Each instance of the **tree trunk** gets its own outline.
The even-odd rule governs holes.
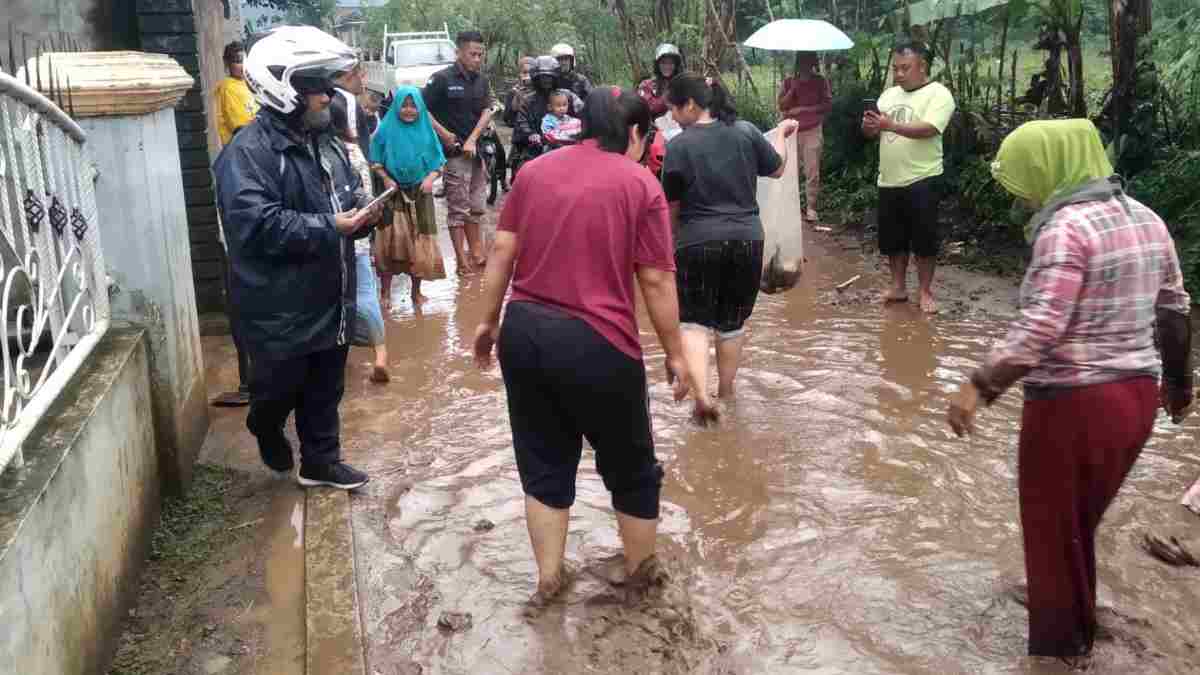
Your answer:
[[[1084,119],[1087,115],[1087,108],[1084,87],[1084,69],[1081,39],[1084,10],[1081,6],[1079,15],[1074,24],[1069,26],[1065,38],[1068,59],[1069,79],[1069,86],[1068,103],[1070,112],[1075,117]]]
[[[634,82],[639,82],[645,77],[640,60],[637,56],[636,43],[636,29],[628,14],[624,0],[611,0],[610,9],[617,18],[621,31],[624,50],[631,69]]]
[[[998,78],[999,84],[998,91],[997,108],[1003,108],[1003,96],[1004,90],[1003,83],[1005,71],[1004,67],[1006,54],[1008,32],[1011,19],[1011,15],[1010,8],[1006,5],[1004,13],[1004,21],[1002,31],[1000,47],[1000,59],[998,71]]]
[[[1078,35],[1075,35],[1067,47],[1069,82],[1068,105],[1072,115],[1077,118],[1087,118],[1087,107],[1084,86],[1084,79],[1082,47],[1079,42]]]
[[[1138,23],[1138,3],[1133,0],[1112,0],[1110,13],[1111,41],[1113,48],[1114,85],[1112,96],[1112,106],[1114,138],[1119,138],[1127,132],[1127,125],[1131,122],[1133,110],[1136,100],[1136,74]]]
[[[737,69],[739,79],[745,77],[755,94],[758,93],[748,65],[734,39],[734,19],[736,12],[736,0],[706,0],[706,18],[704,26],[702,61],[702,73],[708,76],[719,77],[729,51],[733,51],[733,63]]]
[[[671,32],[673,28],[673,17],[674,15],[673,0],[655,0],[654,7],[654,24],[657,32],[661,34]]]
[[[1047,61],[1046,77],[1047,83],[1046,96],[1042,104],[1041,117],[1046,118],[1063,113],[1066,109],[1066,102],[1063,97],[1062,76],[1062,44],[1057,42],[1047,49],[1048,54]]]

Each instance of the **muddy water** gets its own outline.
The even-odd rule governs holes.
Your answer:
[[[942,419],[948,396],[1006,325],[996,308],[1012,307],[1012,283],[958,275],[942,284],[943,303],[953,311],[929,321],[911,307],[883,308],[867,301],[883,278],[872,261],[830,239],[809,243],[810,264],[800,290],[759,300],[737,394],[716,429],[690,423],[687,405],[672,403],[661,375],[663,357],[651,332],[645,332],[657,450],[666,470],[660,542],[674,579],[659,606],[630,611],[606,601],[618,541],[608,500],[589,451],[584,453],[567,554],[583,571],[564,603],[533,622],[520,617],[520,605],[533,590],[533,570],[499,370],[479,373],[466,354],[480,310],[480,279],[426,283],[427,306],[414,312],[399,280],[388,328],[394,381],[384,388],[366,382],[368,351],[354,350],[343,416],[348,457],[372,471],[375,479],[354,501],[357,560],[370,671],[381,673],[496,673],[663,672],[782,673],[1063,672],[1062,663],[1025,658],[1025,613],[1009,592],[1024,579],[1013,459],[1021,402],[1014,392],[983,413],[973,441],[955,440]],[[1092,672],[1192,672],[1200,622],[1197,571],[1168,568],[1144,554],[1136,544],[1144,533],[1175,534],[1196,543],[1198,522],[1174,502],[1200,471],[1194,449],[1195,419],[1181,428],[1162,423],[1102,527],[1100,542],[1101,605],[1112,636],[1099,644]],[[474,628],[454,635],[435,628],[442,611],[471,612]],[[859,272],[865,277],[843,296],[830,288]],[[475,532],[479,519],[493,521],[494,530]]]

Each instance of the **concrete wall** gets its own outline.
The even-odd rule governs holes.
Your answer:
[[[192,467],[207,432],[209,420],[184,196],[176,138],[175,113],[169,108],[142,116],[102,117],[78,120],[88,137],[88,146],[98,169],[96,196],[98,220],[108,270],[116,289],[110,293],[112,317],[140,324],[147,329],[158,448],[165,487],[172,492],[182,492],[190,481]],[[137,206],[130,205],[130,196],[137,196]]]
[[[27,466],[20,472],[9,471],[0,478],[0,579],[5,580],[0,599],[0,673],[30,675],[102,673],[116,646],[121,620],[136,597],[137,581],[160,506],[159,471],[151,415],[148,354],[142,330],[113,327],[23,447]]]

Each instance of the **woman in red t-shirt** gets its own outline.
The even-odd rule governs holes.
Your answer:
[[[798,125],[796,134],[797,154],[803,160],[806,182],[806,219],[813,222],[819,220],[817,212],[820,188],[820,168],[823,146],[823,122],[832,109],[832,97],[830,85],[817,69],[819,61],[814,52],[800,52],[797,56],[797,75],[784,80],[778,99],[778,108],[783,116],[797,121]]]
[[[668,206],[660,184],[639,164],[651,119],[647,105],[633,93],[598,86],[589,96],[583,112],[582,142],[533,159],[523,166],[504,207],[485,275],[485,314],[475,334],[474,353],[480,367],[488,367],[497,339],[518,468],[525,494],[527,522],[538,568],[538,586],[528,608],[535,611],[559,595],[565,586],[563,556],[583,437],[594,447],[598,469],[615,508],[632,590],[641,589],[661,579],[654,551],[663,470],[655,458],[648,408],[647,383],[635,312],[635,280],[640,288],[671,371],[679,374],[674,396],[681,401],[692,386],[683,366],[672,235]],[[511,281],[512,295],[501,327],[499,314]]]

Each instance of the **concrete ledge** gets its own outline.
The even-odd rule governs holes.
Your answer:
[[[103,673],[115,647],[121,618],[131,604],[160,504],[159,470],[151,408],[148,353],[143,329],[112,327],[24,445],[25,467],[0,476],[0,643],[0,673]]]
[[[307,491],[305,527],[305,565],[307,656],[306,672],[311,674],[365,675],[366,671],[356,578],[352,525],[348,493],[342,490],[317,488]]]

